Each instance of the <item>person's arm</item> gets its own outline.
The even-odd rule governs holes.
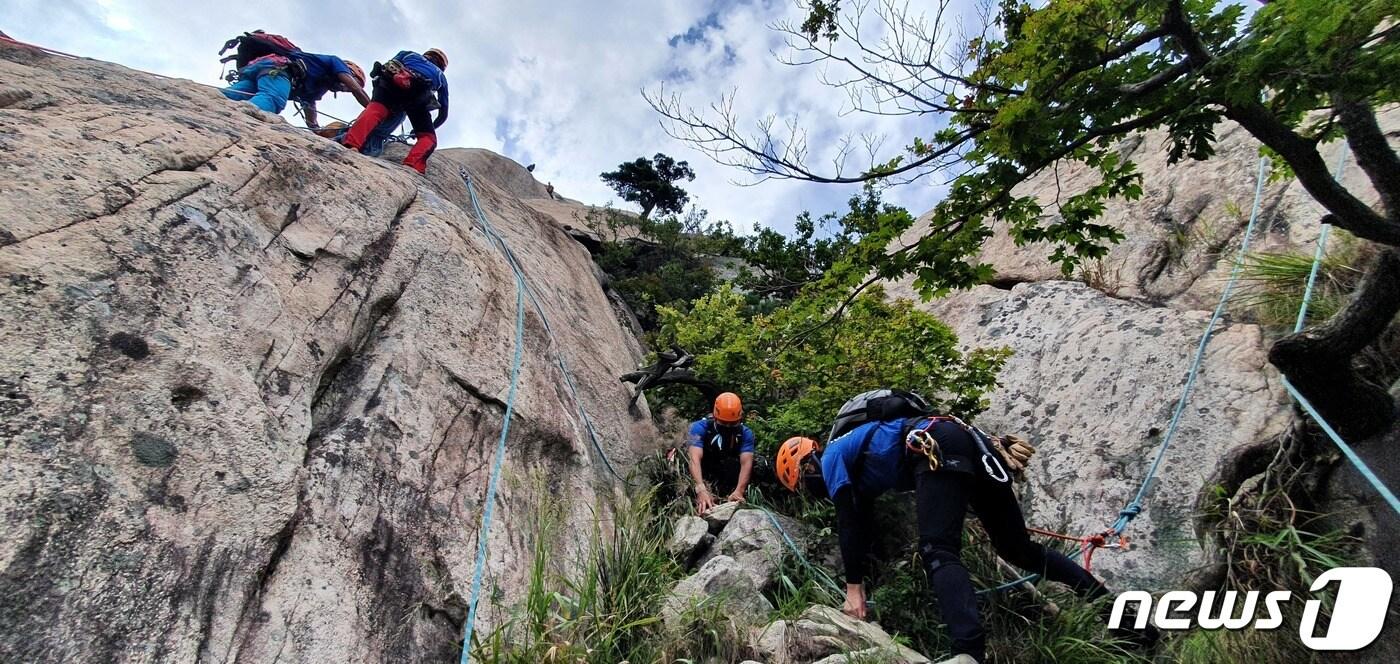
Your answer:
[[[337,77],[344,89],[351,93],[358,102],[364,107],[368,106],[371,100],[357,80],[351,74],[342,72],[337,74]]]
[[[315,102],[307,102],[301,105],[302,110],[307,128],[314,130],[319,129],[318,119],[318,115]]]
[[[443,125],[448,118],[449,106],[449,98],[448,87],[444,81],[443,86],[437,91],[437,97],[440,107],[437,117],[433,123],[435,129]]]
[[[855,490],[849,485],[838,489],[833,499],[835,506],[839,543],[846,579],[846,600],[842,610],[847,614],[858,619],[864,620],[866,616],[866,604],[863,582],[865,574],[866,543],[861,535],[859,520],[860,512],[856,503]]]
[[[754,462],[754,452],[742,452],[740,455],[740,467],[736,487],[727,499],[731,502],[740,502],[744,500],[747,486],[749,483]]]
[[[702,514],[706,513],[714,506],[715,502],[703,478],[701,470],[701,462],[703,455],[703,448],[691,445],[689,449],[689,469],[691,477],[695,484],[697,499],[696,503],[697,513]]]

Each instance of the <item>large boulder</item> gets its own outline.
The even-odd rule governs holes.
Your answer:
[[[758,589],[767,588],[773,583],[785,557],[791,554],[784,533],[798,546],[810,539],[810,528],[798,521],[785,517],[771,516],[767,511],[756,509],[742,509],[734,512],[711,546],[706,558],[722,555],[732,557],[750,577]],[[775,523],[775,519],[783,519],[781,532]]]
[[[760,625],[773,608],[772,604],[763,596],[748,574],[734,559],[727,556],[717,556],[710,559],[694,574],[680,581],[663,603],[661,614],[664,623],[672,630],[682,630],[694,621],[719,620],[727,626],[731,638],[745,639],[750,630]]]
[[[878,661],[893,664],[926,664],[931,661],[921,654],[899,643],[876,624],[851,618],[835,608],[818,605],[809,608],[795,620],[774,622],[758,633],[751,646],[757,655],[764,658],[771,664],[807,664],[818,661],[846,662],[845,656],[850,655],[856,661]]]
[[[518,388],[512,391],[517,282],[505,259],[478,226],[458,171],[463,153],[446,149],[434,155],[426,179],[396,164],[365,158],[198,84],[0,44],[0,229],[0,479],[0,660],[17,662],[282,661],[455,661],[479,537],[489,537],[480,629],[491,629],[502,605],[522,594],[535,541],[532,515],[545,503],[563,510],[557,560],[575,560],[621,487],[606,467],[628,468],[657,437],[650,421],[627,412],[628,391],[614,378],[639,360],[636,343],[612,315],[588,253],[550,219],[518,201],[518,188],[475,166],[481,206],[514,250],[538,300],[527,300]],[[479,531],[486,489],[508,406],[513,414],[491,532]],[[578,390],[568,389],[561,358]]]
[[[702,518],[687,515],[679,518],[673,525],[672,537],[668,545],[668,552],[687,569],[702,555],[706,552],[715,538],[709,531],[708,525]]]

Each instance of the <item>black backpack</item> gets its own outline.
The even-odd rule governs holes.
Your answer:
[[[866,392],[851,398],[840,408],[827,440],[828,445],[838,437],[867,422],[933,415],[933,409],[925,399],[916,393],[901,390],[887,389],[879,389]]]
[[[254,60],[269,55],[279,55],[291,60],[290,73],[294,81],[300,81],[306,76],[305,66],[298,57],[303,52],[292,41],[280,35],[257,30],[252,32],[246,32],[227,41],[218,53],[222,56],[229,49],[236,49],[234,54],[221,58],[221,64],[233,61],[235,66],[229,80],[236,80],[238,71]]]

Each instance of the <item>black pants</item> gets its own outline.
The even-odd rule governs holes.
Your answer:
[[[702,478],[709,484],[715,496],[722,498],[733,492],[737,485],[741,467],[741,461],[738,455],[706,454],[702,457],[701,468]],[[768,482],[773,476],[772,470],[766,459],[758,455],[754,455],[750,478],[750,486]]]
[[[392,113],[405,112],[415,135],[435,132],[431,115],[431,106],[434,100],[432,91],[427,89],[425,84],[417,80],[407,89],[397,86],[390,77],[382,76],[374,79],[372,100],[386,106]]]
[[[959,458],[961,471],[945,469],[933,472],[915,456],[909,460],[913,463],[921,557],[953,641],[952,654],[966,653],[981,661],[985,658],[986,635],[979,616],[973,584],[960,556],[964,517],[969,506],[978,515],[998,555],[1012,565],[1067,585],[1082,596],[1096,597],[1107,593],[1102,583],[1069,558],[1029,539],[1024,518],[1010,484],[994,481],[982,469],[980,450],[971,434],[955,423],[942,422],[930,429],[945,456]]]

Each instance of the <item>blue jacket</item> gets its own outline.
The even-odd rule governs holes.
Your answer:
[[[392,58],[400,62],[405,67],[427,83],[429,91],[435,92],[440,109],[438,116],[434,123],[434,127],[440,127],[445,121],[448,115],[449,101],[448,83],[444,73],[437,66],[420,54],[412,51],[401,51]]]
[[[820,461],[824,480],[830,497],[834,500],[838,491],[842,488],[860,482],[854,488],[862,495],[872,497],[895,488],[898,482],[904,450],[903,430],[904,419],[897,419],[880,422],[872,422],[861,425],[831,442],[822,453]],[[860,449],[867,434],[874,432],[866,451],[866,457],[859,478],[854,478],[860,455]]]
[[[339,89],[341,82],[338,77],[339,74],[351,74],[352,72],[342,59],[337,56],[300,52],[291,56],[305,67],[306,75],[291,93],[290,98],[301,103],[313,103],[321,99],[326,92]]]

